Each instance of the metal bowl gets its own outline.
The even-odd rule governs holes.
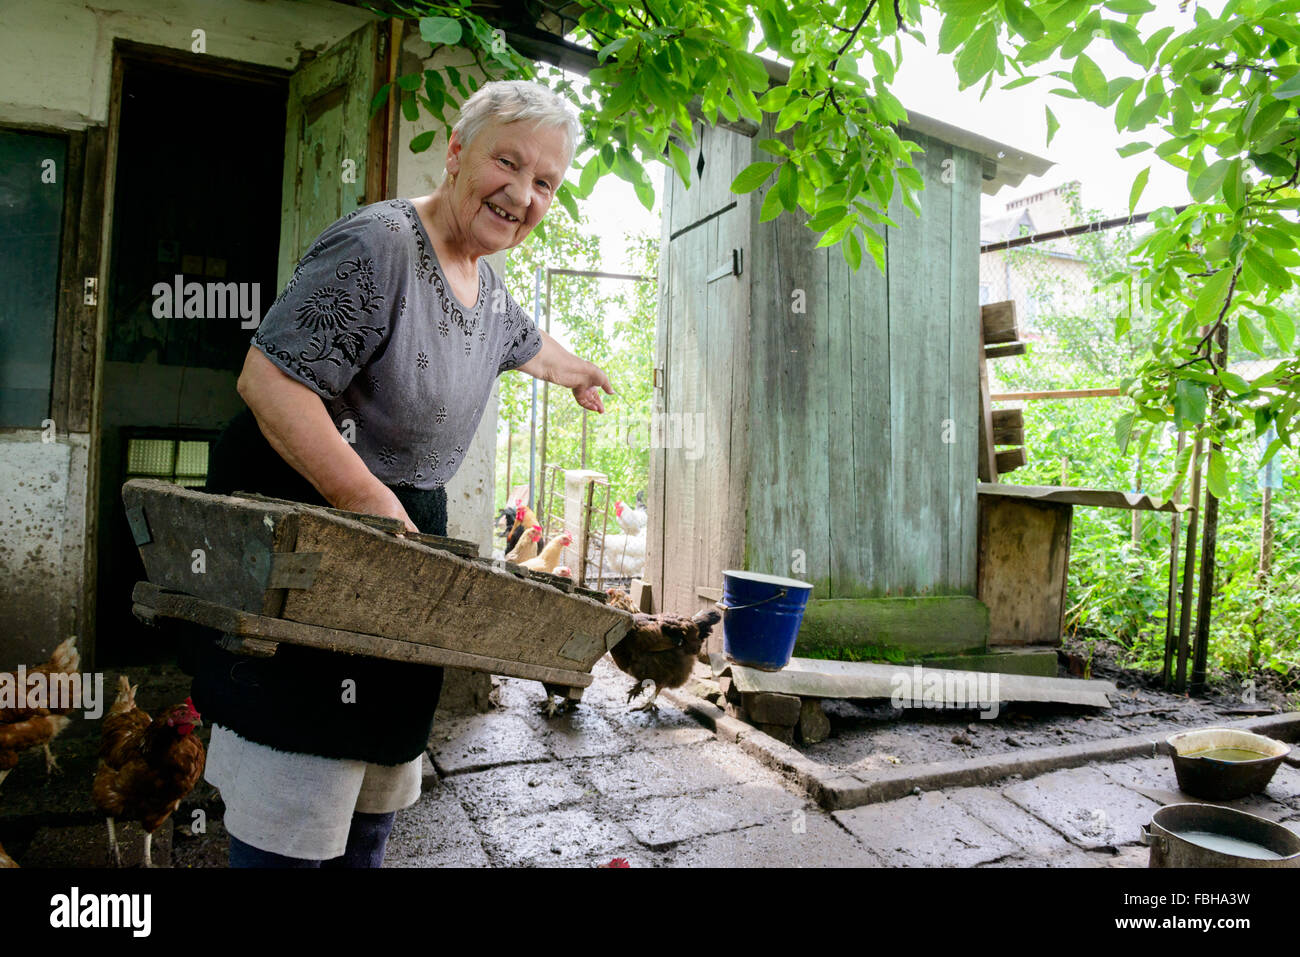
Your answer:
[[[1291,750],[1287,744],[1254,733],[1236,729],[1210,728],[1179,733],[1167,738],[1179,787],[1186,794],[1209,800],[1232,800],[1263,791],[1276,771],[1282,760]],[[1204,755],[1220,749],[1236,749],[1258,753],[1260,758],[1252,760],[1224,760]]]
[[[1277,823],[1235,809],[1204,804],[1187,803],[1168,805],[1155,812],[1149,826],[1143,829],[1142,841],[1151,847],[1149,862],[1151,868],[1212,867],[1217,868],[1300,868],[1300,835]]]

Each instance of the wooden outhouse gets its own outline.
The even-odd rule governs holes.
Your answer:
[[[773,132],[698,127],[692,163],[701,173],[688,189],[669,175],[664,197],[654,412],[661,418],[651,459],[647,571],[657,609],[686,612],[720,599],[724,569],[735,568],[795,577],[815,585],[800,635],[800,652],[842,657],[908,658],[983,653],[987,642],[988,613],[976,599],[979,197],[1047,170],[1044,160],[913,113],[903,136],[924,147],[914,160],[925,181],[918,217],[894,199],[883,274],[868,255],[854,272],[837,248],[819,249],[802,212],[759,223],[766,188],[740,196],[728,189],[737,172],[766,155],[755,144]]]

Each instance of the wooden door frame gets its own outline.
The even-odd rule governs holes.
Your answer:
[[[100,513],[103,397],[102,386],[106,354],[108,291],[111,287],[113,217],[121,119],[122,90],[127,65],[133,62],[215,77],[276,85],[286,83],[291,71],[116,38],[113,42],[109,109],[105,126],[87,129],[78,145],[81,190],[76,213],[65,217],[65,250],[76,250],[61,274],[60,295],[53,409],[72,423],[80,423],[88,434],[81,600],[76,625],[84,660],[93,668],[97,649],[98,558]],[[84,306],[84,279],[95,276],[98,286],[97,305]],[[67,224],[76,216],[76,230],[70,247]]]

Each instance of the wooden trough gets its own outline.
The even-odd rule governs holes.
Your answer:
[[[134,611],[141,620],[180,619],[222,631],[226,647],[250,655],[272,655],[280,642],[364,655],[534,679],[565,689],[575,699],[591,681],[592,666],[631,629],[631,615],[605,603],[603,594],[586,589],[556,586],[554,578],[477,556],[474,543],[428,535],[403,535],[398,521],[261,497],[212,495],[153,480],[131,480],[122,489],[127,517],[149,579],[134,588]]]

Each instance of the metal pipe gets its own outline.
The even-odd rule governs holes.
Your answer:
[[[529,506],[533,507],[536,501],[535,493],[536,473],[537,427],[537,379],[533,378],[531,386],[530,450],[529,455]],[[538,323],[540,316],[540,305],[542,274],[542,267],[538,266],[535,272],[534,325]]]

